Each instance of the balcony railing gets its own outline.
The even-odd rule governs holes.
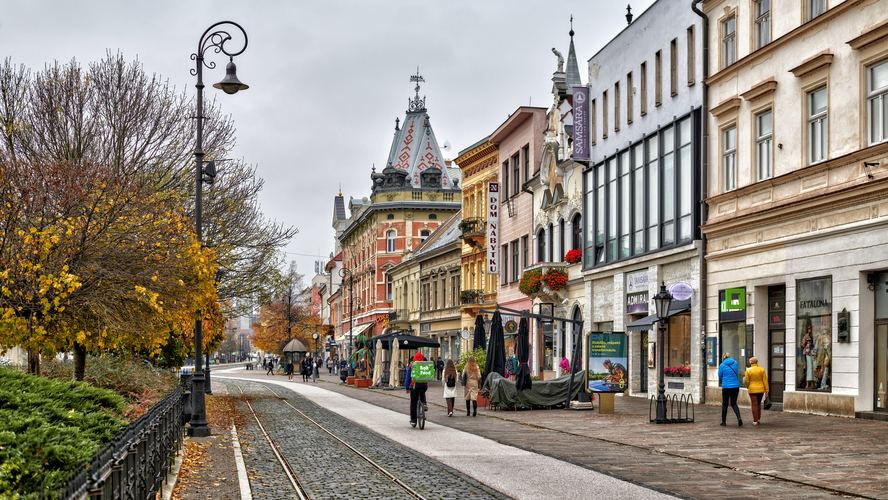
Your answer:
[[[480,234],[486,234],[486,221],[480,218],[466,218],[459,225],[463,238]]]
[[[409,314],[407,309],[397,309],[389,313],[389,321],[392,322],[401,321],[405,321],[403,322],[409,321]]]
[[[481,289],[462,290],[459,295],[459,300],[461,305],[480,304],[484,301],[483,297],[484,291]]]

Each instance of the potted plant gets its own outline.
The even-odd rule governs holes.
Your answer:
[[[372,381],[367,376],[374,359],[374,353],[367,344],[367,338],[363,335],[358,335],[355,339],[355,344],[358,348],[353,352],[349,358],[349,362],[355,365],[357,371],[361,371],[360,376],[353,381],[357,387],[368,387]],[[360,369],[361,363],[363,363],[363,369]]]
[[[541,288],[543,275],[542,270],[538,268],[538,269],[529,270],[524,273],[519,284],[519,291],[526,295],[531,295],[538,292]]]
[[[668,367],[664,368],[664,373],[666,376],[681,377],[690,377],[690,366],[681,366],[679,367]]]
[[[562,269],[551,268],[544,276],[543,279],[548,288],[554,291],[559,291],[566,288],[568,277],[567,273]]]
[[[565,261],[571,264],[575,264],[580,262],[582,257],[582,253],[581,249],[574,249],[569,251],[565,255]]]

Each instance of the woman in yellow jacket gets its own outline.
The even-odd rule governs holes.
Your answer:
[[[762,402],[767,396],[769,389],[768,379],[765,370],[758,366],[756,356],[749,359],[751,366],[745,373],[744,381],[748,391],[751,402],[753,419],[753,425],[758,425],[761,415]]]

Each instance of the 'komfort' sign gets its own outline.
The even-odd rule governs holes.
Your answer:
[[[487,273],[492,274],[498,274],[499,253],[498,234],[499,236],[498,213],[500,207],[499,194],[499,182],[488,182],[487,211]]]

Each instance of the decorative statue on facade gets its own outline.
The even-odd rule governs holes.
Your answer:
[[[552,48],[552,52],[557,56],[558,60],[557,72],[559,73],[563,73],[564,71],[564,63],[565,61],[563,56],[556,48]]]

